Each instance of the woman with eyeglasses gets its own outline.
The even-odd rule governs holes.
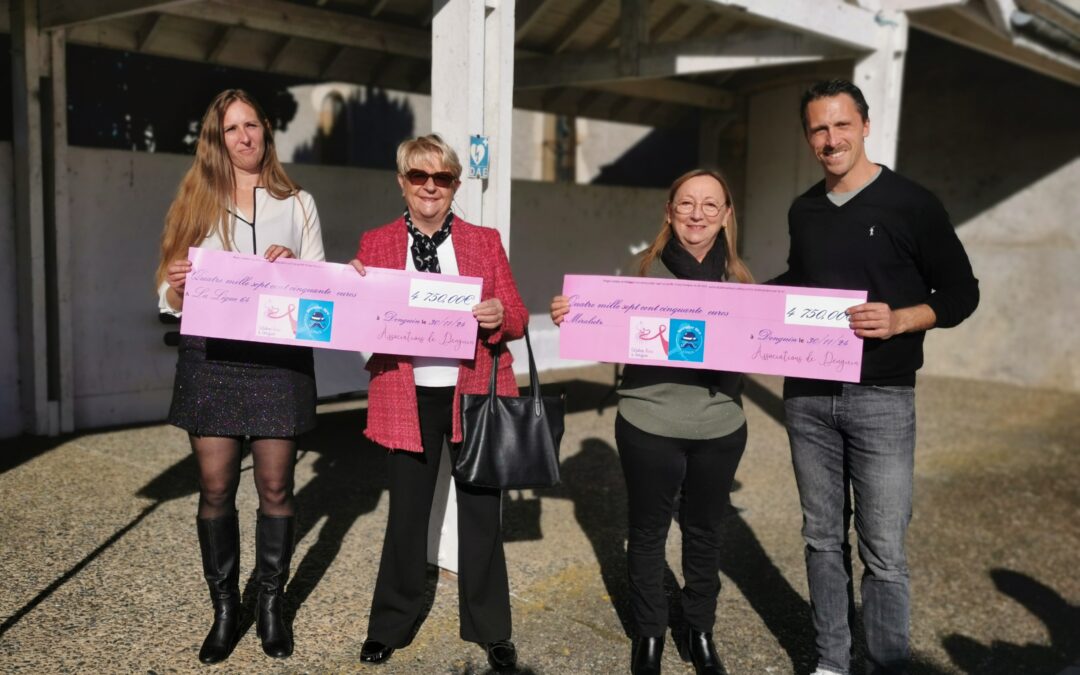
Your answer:
[[[293,489],[298,435],[315,426],[316,391],[312,348],[182,335],[169,422],[186,430],[199,470],[199,496],[197,529],[204,570],[216,616],[198,655],[203,664],[226,660],[241,635],[239,576],[240,548],[236,493],[239,484],[243,443],[249,439],[259,503],[256,527],[257,634],[267,655],[284,659],[293,653],[293,639],[285,614],[285,587],[294,546],[295,508]],[[277,158],[269,119],[252,97],[239,89],[228,89],[214,98],[203,117],[194,163],[185,175],[166,217],[157,276],[160,312],[182,314],[186,281],[193,265],[188,261],[188,247],[261,255],[270,261],[292,257],[315,261],[325,260],[320,224],[313,198],[288,177]]]
[[[428,525],[444,440],[448,440],[453,455],[461,438],[460,396],[487,392],[496,349],[501,355],[497,377],[497,394],[505,396],[518,395],[506,342],[522,337],[528,319],[497,230],[468,224],[450,211],[459,184],[462,167],[454,150],[435,134],[404,141],[397,150],[398,181],[406,208],[394,222],[363,233],[353,265],[362,276],[366,266],[479,277],[483,279],[481,302],[471,309],[480,327],[474,356],[467,360],[375,354],[366,364],[371,376],[366,437],[388,449],[389,515],[365,642],[360,657],[364,662],[379,663],[410,643],[425,606]],[[492,668],[500,672],[515,668],[517,656],[511,635],[509,592],[501,529],[501,491],[456,484],[459,546],[459,614],[461,639],[483,645]]]
[[[742,377],[737,373],[655,366],[625,365],[620,386],[615,435],[628,493],[628,534],[627,557],[631,612],[636,625],[631,658],[632,674],[659,674],[668,618],[668,602],[664,592],[665,544],[672,517],[677,512],[681,530],[684,583],[681,602],[689,632],[680,637],[680,652],[688,653],[697,673],[724,673],[712,639],[719,589],[720,522],[729,506],[729,492],[748,437],[741,401]],[[670,188],[662,227],[652,244],[639,256],[637,272],[645,277],[753,283],[752,275],[738,256],[736,222],[730,190],[720,173],[696,169],[677,178]],[[569,311],[569,299],[558,295],[551,303],[551,319],[559,326]]]

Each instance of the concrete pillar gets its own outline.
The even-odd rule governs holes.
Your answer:
[[[512,134],[512,105],[515,27],[515,0],[433,0],[432,43],[432,129],[454,148],[463,162],[466,173],[455,199],[457,212],[467,221],[499,230],[508,253],[510,240],[510,193]],[[429,561],[452,571],[457,571],[456,503],[450,477],[439,480],[429,528]],[[468,179],[469,143],[471,135],[483,135],[489,138],[489,179]],[[449,461],[449,453],[444,453],[444,461]],[[445,502],[445,512],[439,508]]]
[[[10,4],[12,47],[12,78],[14,198],[20,393],[23,428],[26,432],[42,435],[50,432],[48,390],[48,348],[46,318],[46,254],[41,115],[41,49],[36,0],[12,0]]]
[[[767,280],[785,270],[789,244],[787,224],[787,211],[793,199],[822,178],[821,168],[814,159],[802,131],[798,116],[801,95],[813,81],[807,80],[753,93],[748,100],[748,118],[745,196],[741,213],[737,213],[743,257],[757,280]]]
[[[434,0],[432,34],[432,129],[443,137],[458,152],[467,170],[470,135],[489,136],[490,174],[486,180],[464,178],[455,200],[461,215],[470,222],[500,229],[505,248],[509,249],[510,188],[514,36],[514,0]]]
[[[52,273],[54,289],[48,296],[54,323],[50,328],[52,347],[50,354],[56,385],[53,394],[55,412],[50,422],[50,433],[69,432],[75,430],[72,294],[71,222],[70,217],[68,178],[68,138],[66,80],[66,30],[60,27],[49,34],[50,89],[48,122],[52,125],[45,160],[51,187],[44,196],[48,224],[52,225],[55,262]]]
[[[486,0],[487,9],[485,21],[484,133],[490,137],[491,171],[489,179],[483,182],[483,225],[498,229],[508,256],[510,249],[510,227],[512,155],[512,136],[515,36],[515,0]]]
[[[720,155],[722,136],[726,129],[735,119],[735,115],[727,112],[703,111],[700,116],[698,140],[699,147],[698,154],[698,167],[710,170],[724,170],[723,159]]]
[[[896,163],[904,63],[907,45],[908,21],[906,15],[900,12],[881,10],[874,16],[879,25],[877,49],[855,63],[853,82],[859,86],[868,102],[871,127],[866,144],[867,155],[870,160],[894,168]]]

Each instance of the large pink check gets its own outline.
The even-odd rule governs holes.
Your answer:
[[[272,263],[258,256],[190,248],[188,257],[193,266],[186,283],[181,329],[183,334],[356,351],[473,359],[478,325],[470,310],[480,302],[482,279],[367,267],[364,278],[348,265],[280,258]]]
[[[863,341],[848,327],[847,308],[865,302],[866,292],[858,291],[631,277],[566,275],[562,294],[570,298],[571,308],[560,328],[560,356],[564,358],[631,364],[656,365],[782,375],[853,382],[860,380]]]

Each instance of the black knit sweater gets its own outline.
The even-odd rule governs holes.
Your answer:
[[[787,271],[771,283],[799,286],[867,290],[869,302],[886,302],[893,310],[926,303],[936,312],[936,327],[956,326],[973,312],[979,301],[978,284],[965,251],[940,201],[928,190],[882,166],[880,176],[844,205],[836,206],[828,198],[823,180],[795,199],[789,211],[790,248]],[[898,335],[886,340],[865,339],[861,383],[883,385],[914,385],[916,370],[922,366],[924,331]],[[789,378],[785,391],[786,396],[815,393],[830,388],[826,383]]]

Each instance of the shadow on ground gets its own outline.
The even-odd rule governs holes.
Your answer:
[[[986,645],[966,636],[953,633],[944,638],[942,642],[952,661],[965,672],[992,675],[1032,673],[1056,673],[1080,657],[1080,606],[1070,604],[1056,591],[1025,574],[1005,569],[994,569],[989,573],[998,591],[1015,601],[1045,624],[1051,645],[1016,644],[995,640]]]
[[[319,428],[299,440],[301,455],[311,452],[318,454],[314,464],[315,475],[296,495],[299,517],[296,537],[298,542],[309,535],[316,523],[325,518],[317,538],[300,561],[294,561],[292,578],[287,590],[293,616],[321,580],[340,550],[346,534],[358,518],[376,507],[385,482],[385,452],[364,438],[361,433],[366,423],[366,410],[356,410],[319,414]],[[0,624],[1,636],[166,502],[197,494],[198,474],[194,456],[188,454],[136,491],[136,497],[153,500],[139,513]],[[0,449],[0,474],[78,437],[70,435],[56,438],[22,438],[4,442]],[[250,616],[254,606],[255,590],[252,575],[244,588],[245,607]],[[6,447],[10,442],[11,453]]]
[[[602,439],[590,438],[583,441],[581,450],[561,463],[562,485],[544,493],[544,497],[568,499],[573,502],[575,518],[588,539],[598,560],[605,589],[627,637],[633,637],[636,632],[630,610],[625,548],[627,511],[625,483],[616,450]],[[812,669],[814,656],[808,604],[791,585],[769,557],[755,534],[736,509],[731,509],[722,526],[721,572],[739,588],[788,655],[796,672]],[[671,569],[665,569],[665,591],[669,599],[669,623],[673,636],[683,636],[688,628],[682,620],[679,583]],[[506,527],[509,534],[539,531],[539,505],[526,512],[518,504],[507,511]]]

